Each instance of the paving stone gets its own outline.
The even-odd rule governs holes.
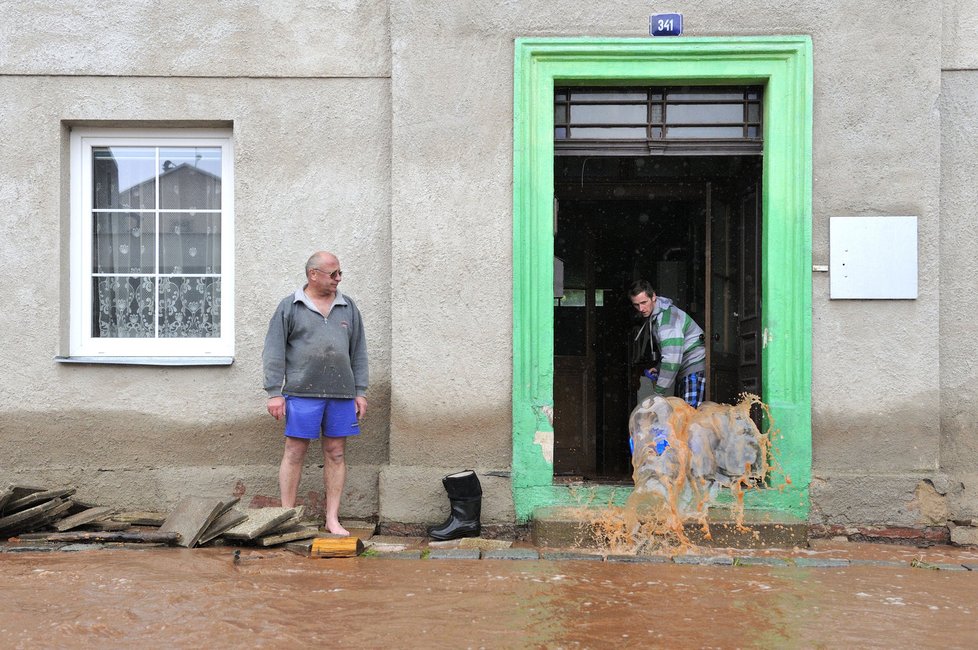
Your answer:
[[[790,565],[787,560],[781,558],[767,557],[735,557],[733,563],[737,566],[768,566],[785,567]]]
[[[379,553],[392,553],[406,551],[408,546],[404,544],[397,544],[375,543],[372,540],[365,546],[369,549],[371,549]]]
[[[850,561],[846,559],[828,558],[808,558],[802,557],[793,559],[795,566],[800,567],[822,568],[841,567],[849,567]]]
[[[604,557],[598,554],[566,551],[545,551],[540,554],[541,559],[545,560],[562,561],[603,561]]]
[[[539,553],[536,549],[520,548],[510,548],[508,549],[499,549],[486,551],[483,555],[483,559],[518,560],[536,560],[540,558]]]
[[[109,520],[128,523],[135,526],[152,526],[159,527],[166,521],[167,513],[146,511],[133,511],[129,512],[120,512],[111,516]]]
[[[432,549],[442,549],[459,548],[461,544],[462,539],[454,539],[452,540],[433,540],[428,542],[427,546]]]
[[[373,535],[370,540],[372,544],[383,544],[407,546],[413,546],[420,545],[424,541],[422,537],[399,536],[385,535]]]
[[[106,548],[106,546],[102,544],[68,544],[60,548],[61,551],[68,552],[90,551],[95,550],[101,550]]]
[[[205,531],[201,535],[198,541],[198,545],[207,543],[244,521],[249,517],[241,510],[233,507],[217,517]]]
[[[261,536],[254,540],[258,545],[264,547],[277,545],[295,541],[302,539],[310,539],[318,536],[319,532],[318,528],[312,528],[305,526],[296,526],[292,529],[283,531],[279,530],[271,534]]]
[[[613,554],[606,557],[606,561],[610,562],[627,563],[650,564],[664,564],[671,563],[671,558],[659,555],[637,555]]]
[[[719,565],[728,566],[733,565],[734,561],[732,557],[728,556],[712,556],[690,555],[677,555],[672,558],[672,561],[677,564],[706,565]]]
[[[850,566],[888,567],[897,568],[909,568],[911,563],[904,561],[884,560],[864,559],[851,559],[849,562]]]
[[[512,540],[490,539],[478,537],[476,538],[463,538],[456,541],[459,548],[476,548],[484,551],[511,548],[513,544]],[[430,542],[428,546],[431,546],[437,542]]]
[[[160,533],[175,532],[180,534],[181,539],[178,545],[192,549],[198,542],[201,536],[215,519],[223,504],[222,500],[218,498],[190,496],[182,500],[159,529]]]
[[[442,560],[446,559],[463,560],[479,560],[482,552],[478,549],[457,549],[432,549],[428,557],[433,560]]]
[[[11,553],[26,552],[47,552],[59,550],[60,546],[56,545],[6,545],[1,551]]]
[[[403,559],[414,560],[421,559],[422,555],[422,550],[402,550],[404,551],[384,552],[380,552],[363,556],[364,557],[370,557],[388,559]]]
[[[260,508],[247,510],[248,519],[224,533],[224,537],[234,540],[251,540],[275,528],[283,522],[291,518],[295,513],[295,508],[271,507]]]
[[[62,532],[82,525],[108,518],[115,510],[110,507],[98,507],[87,509],[83,511],[65,518],[55,523],[55,529]]]

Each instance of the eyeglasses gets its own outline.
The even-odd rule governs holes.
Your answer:
[[[318,268],[314,267],[311,269],[323,274],[328,275],[331,279],[336,280],[341,279],[343,275],[342,270],[338,269],[331,272],[325,271]]]

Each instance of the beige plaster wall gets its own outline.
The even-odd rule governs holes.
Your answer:
[[[978,124],[974,118],[978,113],[978,71],[948,71],[944,75],[941,100],[943,172],[941,216],[941,278],[940,360],[942,399],[941,405],[942,465],[954,480],[956,488],[952,494],[952,516],[957,519],[978,519],[978,335],[975,330],[978,319],[978,219]]]
[[[276,302],[302,284],[305,259],[317,248],[337,252],[346,273],[341,289],[355,297],[365,317],[370,357],[370,407],[363,436],[348,445],[349,470],[343,515],[370,517],[378,510],[378,471],[388,458],[390,315],[389,177],[390,107],[385,4],[380,2],[276,3],[266,6],[249,3],[147,3],[4,3],[0,35],[0,202],[0,290],[6,307],[0,315],[0,363],[6,375],[0,409],[0,482],[79,487],[79,497],[121,507],[168,508],[189,494],[277,498],[282,426],[265,413],[260,358],[266,325]],[[58,364],[53,357],[66,353],[67,291],[68,231],[68,134],[72,125],[231,126],[234,140],[236,350],[230,367],[149,367]],[[299,494],[321,493],[320,451],[312,450]]]
[[[392,144],[392,340],[393,344],[391,466],[382,470],[382,480],[405,485],[398,502],[382,501],[382,517],[396,520],[434,510],[425,506],[440,473],[475,465],[488,469],[509,466],[511,445],[511,276],[497,272],[512,263],[512,41],[519,36],[647,36],[650,7],[627,2],[481,3],[451,4],[396,0],[391,2],[393,139]],[[919,480],[939,472],[939,371],[937,339],[919,336],[939,315],[940,74],[942,21],[919,22],[920,12],[941,16],[942,2],[920,2],[913,13],[894,0],[863,7],[845,3],[685,2],[682,7],[686,35],[810,34],[815,48],[813,263],[829,263],[828,225],[831,215],[918,215],[920,298],[914,301],[830,301],[826,274],[813,277],[813,520],[840,523],[856,511],[863,522],[913,523],[916,516],[911,502]],[[433,317],[421,319],[413,297],[421,295]],[[894,495],[887,499],[864,498],[873,492]]]

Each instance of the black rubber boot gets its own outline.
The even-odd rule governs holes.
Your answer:
[[[446,521],[437,526],[429,527],[427,532],[430,539],[440,541],[455,539],[465,537],[478,537],[481,532],[481,525],[480,520],[482,491],[480,482],[474,471],[466,470],[445,476],[442,481],[450,501],[450,513]]]

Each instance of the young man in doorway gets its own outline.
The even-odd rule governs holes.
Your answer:
[[[677,395],[695,408],[703,401],[705,389],[705,348],[703,330],[689,315],[674,305],[669,298],[657,296],[651,284],[645,280],[639,280],[630,285],[629,296],[633,307],[644,318],[633,339],[635,353],[633,361],[642,363],[644,379],[650,381],[655,395],[667,396]]]

